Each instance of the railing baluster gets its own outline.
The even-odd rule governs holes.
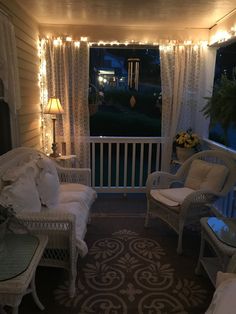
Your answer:
[[[103,143],[104,142],[100,143],[100,187],[103,187]]]
[[[143,186],[142,182],[143,178],[143,167],[144,151],[144,143],[141,143],[140,158],[140,165],[139,180],[139,186],[141,187]]]
[[[111,143],[108,143],[108,187],[111,187]]]
[[[116,187],[119,187],[119,171],[120,157],[119,159],[120,151],[120,143],[118,143],[120,142],[116,143]]]
[[[151,170],[151,165],[152,151],[152,143],[149,143],[148,146],[148,164],[147,175],[150,174]]]
[[[92,149],[91,147],[92,153],[92,185],[94,188],[95,184],[95,170],[96,172],[95,165],[95,144],[96,143],[92,142]]]
[[[124,156],[124,187],[128,186],[127,185],[127,157],[128,149],[128,145],[129,144],[125,143]]]
[[[157,143],[156,157],[156,161],[155,165],[156,163],[156,167],[155,171],[161,170],[160,169],[160,143]]]
[[[132,146],[132,179],[131,184],[133,188],[135,185],[135,172],[136,156],[136,143],[133,143]]]

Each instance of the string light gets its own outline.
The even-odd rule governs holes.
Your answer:
[[[236,26],[232,26],[234,27],[231,27],[230,31],[222,30],[217,31],[213,36],[211,36],[210,40],[210,44],[208,45],[211,45],[223,43],[233,38],[234,37],[236,37]]]
[[[88,38],[86,37],[81,37],[80,40],[84,42],[87,42],[88,40]]]
[[[62,39],[60,38],[55,39],[53,40],[53,44],[56,46],[62,45]]]
[[[75,47],[79,47],[78,48],[80,47],[80,42],[79,41],[75,41],[74,43]]]
[[[104,46],[125,46],[125,47],[129,45],[136,46],[154,46],[152,47],[163,45],[180,46],[195,45],[199,45],[203,46],[208,45],[208,41],[195,41],[187,40],[183,41],[173,40],[147,41],[149,40],[139,41],[135,41],[134,39],[130,40],[120,41],[115,40],[111,41],[107,41],[101,40],[94,42],[88,41],[88,37],[81,37],[79,41],[78,40],[74,40],[71,36],[67,36],[63,37],[64,36],[55,38],[51,37],[51,41],[52,39],[54,45],[57,46],[63,45],[63,43],[69,42],[73,42],[76,47],[80,47],[80,42],[87,42],[89,47]],[[46,36],[48,37],[41,39],[41,41],[45,41],[50,39],[50,37]]]

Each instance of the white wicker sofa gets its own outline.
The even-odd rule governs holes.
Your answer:
[[[75,292],[75,284],[77,273],[77,263],[78,255],[82,256],[86,255],[88,249],[84,239],[86,233],[90,210],[91,206],[96,198],[96,193],[90,186],[90,169],[64,168],[60,166],[41,152],[31,148],[19,147],[8,152],[0,157],[0,199],[1,203],[12,206],[15,210],[19,219],[31,230],[35,233],[48,235],[49,241],[40,265],[66,268],[69,272],[69,293],[72,297]]]

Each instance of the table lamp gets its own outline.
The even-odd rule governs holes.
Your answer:
[[[44,110],[44,114],[50,114],[52,115],[53,127],[53,136],[52,151],[53,151],[50,155],[50,156],[55,158],[59,156],[59,155],[57,152],[56,134],[55,129],[56,115],[65,113],[61,105],[59,98],[54,97],[50,97],[48,101],[48,103],[45,109]]]

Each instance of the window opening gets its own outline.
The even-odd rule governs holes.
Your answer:
[[[90,119],[90,136],[161,136],[161,90],[160,67],[159,49],[139,48],[92,48],[90,50],[90,74],[89,97]]]
[[[224,96],[224,98],[215,97],[215,99],[218,103],[215,110],[219,109],[222,113],[221,117],[226,123],[226,127],[224,127],[224,122],[212,123],[214,119],[211,119],[211,123],[209,131],[209,137],[210,139],[225,145],[233,149],[236,149],[236,85],[236,43],[233,43],[227,46],[217,49],[214,83],[213,93],[216,93],[219,88],[221,88],[221,92]]]

